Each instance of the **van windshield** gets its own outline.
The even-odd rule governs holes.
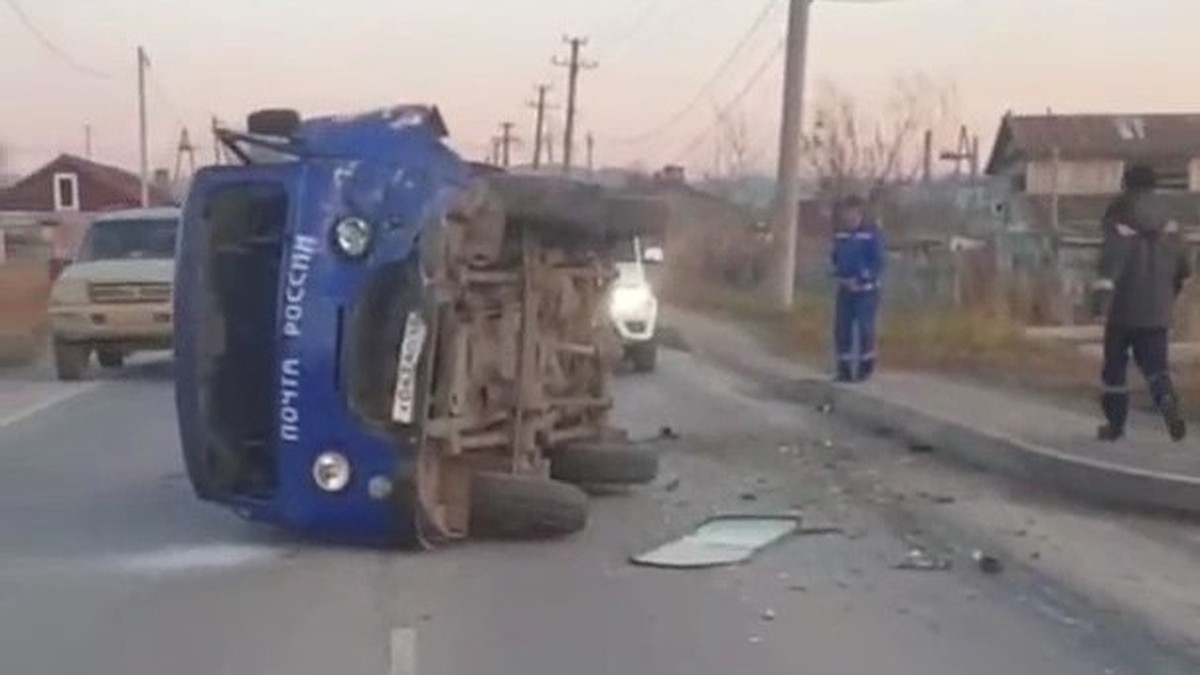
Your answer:
[[[174,259],[178,221],[174,219],[131,219],[127,220],[106,220],[95,223],[88,231],[83,241],[78,258],[80,262],[132,259]]]

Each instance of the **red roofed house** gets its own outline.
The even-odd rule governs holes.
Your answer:
[[[141,203],[141,184],[138,176],[122,169],[68,154],[63,154],[0,192],[0,237],[5,231],[38,227],[45,228],[53,245],[52,258],[71,259],[85,230],[94,214],[105,211],[139,207]],[[150,192],[150,206],[166,206],[175,204],[170,192],[152,184]]]

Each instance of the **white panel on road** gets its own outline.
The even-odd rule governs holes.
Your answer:
[[[391,632],[389,650],[389,668],[388,675],[417,675],[416,642],[416,633],[414,628],[396,628]]]
[[[273,547],[221,543],[195,546],[172,546],[153,551],[142,552],[109,558],[103,566],[123,572],[149,574],[165,574],[230,569],[269,561],[282,557],[284,551]]]

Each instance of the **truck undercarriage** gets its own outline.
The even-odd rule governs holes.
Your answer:
[[[287,304],[272,313],[235,291],[197,304],[196,319],[227,335],[207,345],[194,353],[218,366],[229,359],[226,346],[249,315],[281,317],[274,331],[263,324],[238,344],[251,363],[278,363],[282,381],[320,386],[319,399],[336,394],[347,412],[310,410],[304,422],[324,438],[355,437],[382,439],[395,449],[395,459],[382,463],[377,439],[360,449],[344,446],[345,460],[376,467],[361,482],[322,486],[320,457],[307,478],[277,468],[310,451],[296,428],[234,433],[255,442],[212,445],[207,462],[225,466],[217,488],[194,481],[202,496],[238,493],[261,500],[292,499],[291,512],[324,520],[318,509],[365,508],[332,496],[346,490],[369,493],[369,503],[389,504],[398,522],[414,522],[419,542],[426,544],[473,535],[541,536],[571,533],[586,525],[586,486],[646,484],[657,475],[657,457],[607,425],[612,402],[608,381],[624,350],[608,314],[609,287],[618,275],[610,253],[616,241],[658,230],[666,223],[665,205],[590,184],[558,177],[509,174],[491,167],[470,164],[468,182],[456,188],[448,208],[428,209],[404,254],[368,256],[358,263],[336,262],[311,235],[291,236],[292,258],[299,242],[311,242],[312,270],[325,290],[307,292],[337,324],[336,330],[306,324],[303,379],[266,335],[272,332],[288,340]],[[303,388],[270,394],[265,375],[261,386],[239,385],[250,372],[230,362],[232,390],[218,391],[201,379],[207,431],[247,427],[240,420],[256,409],[313,400]],[[256,129],[252,114],[249,133],[219,131],[222,140],[245,165],[304,162],[306,148],[291,117],[275,110],[258,121],[287,122],[288,129]],[[281,297],[291,297],[290,259],[253,268],[280,281],[255,284],[265,302],[282,283]],[[411,165],[396,171],[387,155],[347,166],[366,177],[391,175],[375,195],[383,195]],[[199,196],[193,210],[211,223],[220,223],[218,203]],[[348,276],[368,272],[347,296],[338,290],[343,266]],[[395,219],[378,200],[366,207],[381,224]],[[250,416],[287,422],[290,410],[264,411]],[[408,118],[383,115],[388,129],[406,129]],[[219,228],[213,229],[212,261],[221,260]],[[353,127],[355,119],[331,121],[325,131]],[[344,187],[335,173],[332,189],[353,191],[353,174]],[[254,221],[241,214],[228,220],[234,228]],[[311,232],[315,222],[309,219],[287,225]],[[256,401],[233,404],[238,388]],[[213,268],[209,283],[221,284],[223,274]],[[348,512],[329,516],[329,522],[344,522]],[[201,363],[196,373],[216,372]]]

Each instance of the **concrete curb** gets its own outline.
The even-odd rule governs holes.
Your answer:
[[[1038,484],[1082,499],[1107,505],[1200,516],[1200,479],[1183,475],[1150,471],[1079,457],[987,429],[977,428],[857,390],[852,387],[819,380],[784,380],[774,376],[769,384],[773,392],[789,400],[812,405],[832,403],[834,414],[877,431],[891,433],[911,443],[930,446],[940,455],[982,470],[999,473],[1022,482]]]

